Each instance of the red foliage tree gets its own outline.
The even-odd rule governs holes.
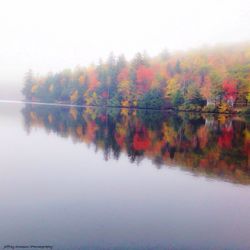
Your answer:
[[[136,72],[136,76],[137,88],[139,92],[140,93],[144,93],[148,91],[152,82],[154,78],[154,74],[153,70],[143,65],[139,66]]]
[[[128,80],[129,78],[129,70],[126,66],[125,68],[123,68],[120,72],[117,77],[117,81],[119,82]]]
[[[234,103],[237,97],[237,89],[236,82],[237,84],[236,80],[232,79],[225,79],[222,84],[222,85],[224,92],[224,97],[226,101],[230,101]]]
[[[88,76],[89,78],[89,88],[87,88],[91,91],[95,90],[97,87],[99,83],[96,72],[95,71],[91,71]]]
[[[101,96],[104,98],[108,98],[108,93],[109,92],[105,91],[101,93]]]

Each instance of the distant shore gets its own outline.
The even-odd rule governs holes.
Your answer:
[[[121,109],[140,110],[160,111],[169,112],[184,112],[188,113],[215,114],[234,115],[250,115],[250,113],[244,113],[240,111],[228,112],[223,113],[221,112],[214,112],[204,111],[200,110],[200,111],[180,109],[170,108],[166,108],[158,109],[147,107],[137,107],[121,106],[101,105],[82,105],[66,103],[58,103],[60,102],[54,103],[38,102],[22,100],[0,100],[0,103],[6,103],[21,104],[40,105],[54,106],[69,107],[75,107],[79,108],[83,107],[88,108],[86,107],[97,108],[108,108]]]

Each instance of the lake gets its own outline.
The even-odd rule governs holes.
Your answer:
[[[8,245],[19,246],[29,245],[44,246],[53,246],[53,249],[250,249],[250,117],[245,117],[190,113],[173,113],[160,111],[74,107],[5,103],[0,103],[1,172],[0,189],[1,198],[0,219],[0,248]]]

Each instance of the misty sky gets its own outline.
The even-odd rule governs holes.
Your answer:
[[[30,68],[36,72],[43,74],[49,71],[56,71],[66,68],[73,68],[77,65],[84,65],[98,61],[100,57],[105,58],[112,51],[116,54],[124,53],[129,60],[136,52],[145,50],[152,56],[166,48],[170,51],[191,48],[219,43],[250,40],[250,0],[244,0],[134,0],[52,0],[8,0],[0,2],[0,30],[1,34],[0,41],[0,98],[5,98],[13,93],[12,100],[21,87],[24,73]]]

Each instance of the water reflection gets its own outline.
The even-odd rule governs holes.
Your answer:
[[[106,160],[112,158],[119,159],[122,152],[126,153],[131,162],[139,162],[144,158],[151,159],[157,168],[165,166],[178,166],[195,174],[223,179],[231,182],[245,184],[250,184],[250,123],[248,118],[236,117],[221,115],[194,114],[188,113],[175,114],[164,112],[146,110],[113,109],[85,108],[39,105],[26,105],[22,111],[24,118],[26,131],[30,133],[33,127],[40,127],[45,129],[49,132],[53,132],[62,137],[70,137],[76,142],[94,145],[96,150],[102,150]]]

